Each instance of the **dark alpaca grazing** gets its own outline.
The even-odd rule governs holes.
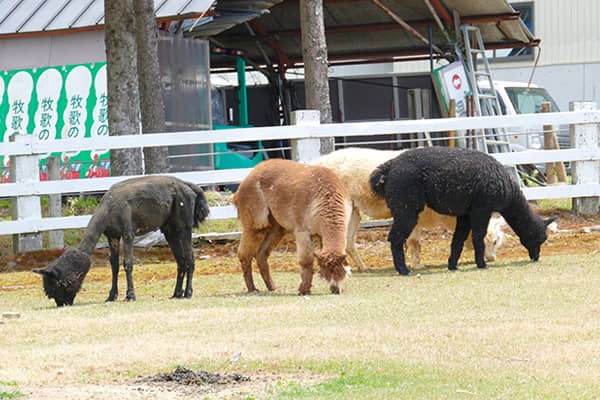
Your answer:
[[[90,268],[91,260],[89,256],[76,248],[67,248],[60,257],[51,263],[44,269],[34,269],[33,272],[43,274],[43,285],[47,297],[55,300],[57,306],[60,307],[67,305],[72,305],[75,297],[78,292],[85,277]]]
[[[522,245],[526,248],[532,261],[539,259],[541,245],[547,239],[546,228],[555,218],[543,220],[530,208],[517,183],[503,166],[491,156],[478,151],[456,148],[431,147],[406,151],[399,156],[386,162],[373,171],[370,178],[370,184],[373,191],[385,200],[392,213],[393,224],[389,234],[395,269],[402,275],[408,275],[404,254],[404,243],[416,224],[419,214],[426,205],[439,213],[458,217],[452,240],[448,268],[455,271],[466,238],[471,230],[476,263],[479,268],[487,268],[484,258],[484,238],[492,211],[499,212],[518,236]]]
[[[134,301],[135,297],[132,275],[133,267],[133,243],[135,235],[141,235],[160,228],[166,239],[177,262],[177,277],[173,298],[192,297],[192,278],[195,266],[192,248],[192,228],[197,226],[205,219],[209,212],[207,201],[201,188],[193,184],[168,176],[149,176],[126,180],[113,185],[103,197],[100,204],[89,222],[78,249],[69,249],[46,268],[32,271],[44,275],[44,287],[48,296],[55,299],[58,305],[71,305],[86,275],[80,272],[89,270],[90,258],[101,235],[105,235],[109,243],[112,274],[112,284],[107,301],[114,301],[118,294],[118,281],[120,242],[123,239],[124,263],[127,285],[125,300]],[[184,291],[182,282],[186,277],[186,286]],[[61,277],[69,277],[68,281]]]

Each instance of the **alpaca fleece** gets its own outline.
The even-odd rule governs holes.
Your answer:
[[[426,205],[441,214],[456,216],[457,222],[452,241],[448,269],[455,269],[466,238],[471,230],[476,263],[479,268],[486,268],[483,240],[492,211],[499,212],[519,237],[522,245],[528,250],[531,260],[538,261],[541,244],[547,239],[546,228],[554,219],[542,220],[529,206],[516,181],[504,167],[492,157],[481,152],[459,148],[432,147],[409,150],[379,166],[370,176],[371,189],[385,200],[393,215],[393,224],[388,237],[390,241],[396,270],[404,276],[409,273],[405,263],[403,245],[417,222],[418,215]]]
[[[113,185],[103,197],[84,232],[78,251],[90,258],[101,235],[104,234],[108,240],[110,251],[110,261],[112,272],[112,284],[107,301],[115,301],[118,292],[119,255],[122,238],[124,251],[124,267],[127,283],[126,301],[135,301],[135,295],[132,276],[133,268],[133,241],[136,235],[141,235],[157,229],[163,233],[177,262],[177,277],[173,297],[183,297],[190,298],[192,294],[192,277],[194,269],[194,259],[192,245],[192,229],[204,220],[209,212],[208,204],[201,188],[195,185],[170,176],[148,176],[126,180]],[[47,279],[58,280],[51,271],[58,269],[62,271],[80,271],[84,268],[83,257],[61,256],[47,268],[32,271],[43,275],[45,284]],[[72,304],[73,299],[85,275],[81,275],[81,282],[66,282],[66,290],[74,295],[67,304]],[[183,290],[183,281],[187,276],[186,286]]]
[[[291,232],[295,236],[302,279],[298,292],[303,295],[311,292],[314,258],[318,261],[321,276],[330,283],[331,293],[340,293],[339,282],[343,280],[347,273],[345,264],[346,260],[347,227],[349,222],[351,210],[351,201],[344,185],[332,170],[322,167],[301,164],[293,161],[273,159],[261,163],[243,180],[234,196],[233,201],[238,210],[238,218],[242,226],[242,234],[238,250],[238,254],[248,291],[255,291],[251,268],[252,259],[256,258],[259,269],[266,286],[270,291],[275,288],[271,277],[267,260],[273,248],[279,242],[286,232]],[[321,254],[315,254],[312,240],[313,236],[321,240]]]

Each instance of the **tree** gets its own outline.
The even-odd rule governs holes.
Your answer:
[[[165,109],[162,94],[161,76],[158,59],[158,31],[156,24],[153,0],[134,0],[134,4],[137,51],[137,66],[142,124],[142,130],[144,134],[150,133],[165,132],[166,128],[165,121]],[[169,168],[168,153],[168,147],[149,147],[144,149],[144,158],[145,170],[146,174],[168,172]]]
[[[328,59],[325,33],[323,7],[323,0],[300,0],[300,20],[302,43],[302,50],[304,65],[306,107],[310,109],[319,110],[321,123],[332,123],[332,112],[329,92],[328,71]],[[334,148],[334,138],[321,138],[321,154],[330,153]]]
[[[104,0],[105,20],[105,42],[107,66],[107,89],[109,94],[108,105],[108,119],[111,136],[122,135],[132,135],[139,134],[139,117],[140,113],[137,74],[135,31],[135,18],[133,4],[133,0]],[[111,167],[113,175],[134,175],[143,173],[141,149],[129,149],[111,150]]]

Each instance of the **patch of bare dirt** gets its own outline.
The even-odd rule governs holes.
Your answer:
[[[139,380],[130,384],[96,384],[32,387],[22,387],[18,390],[23,393],[27,399],[46,400],[111,400],[116,399],[139,400],[184,400],[199,399],[232,400],[264,397],[275,390],[275,388],[292,382],[303,384],[315,384],[326,378],[312,375],[297,375],[291,376],[276,374],[266,374],[249,376],[240,374],[222,374],[203,371],[193,371],[180,366],[172,372],[159,374]]]
[[[247,382],[252,379],[248,376],[236,373],[232,374],[227,374],[213,373],[202,370],[196,372],[181,366],[178,366],[173,372],[163,373],[141,379],[136,383],[149,383],[147,382],[157,383],[172,382],[183,385],[192,385],[196,386],[220,384],[233,384],[243,382]]]

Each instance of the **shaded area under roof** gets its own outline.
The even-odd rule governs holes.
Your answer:
[[[324,11],[329,61],[331,65],[361,62],[385,62],[427,57],[430,48],[405,30],[371,0],[324,0]],[[184,35],[209,38],[215,45],[226,48],[243,50],[249,61],[257,65],[276,64],[290,67],[302,63],[301,41],[298,0],[273,1],[234,1],[220,0],[218,4],[224,6],[228,3],[274,3],[268,12],[246,24],[240,24],[221,32],[210,27],[213,23],[218,24],[220,18],[227,18],[231,15],[217,10],[214,22],[196,26]],[[428,0],[435,6],[452,40],[455,38],[453,19],[454,11],[460,16],[460,23],[478,25],[487,49],[537,46],[539,42],[530,32],[514,10],[506,0]],[[453,50],[436,23],[424,0],[383,0],[382,3],[426,38],[431,25],[434,44],[442,49]],[[213,58],[212,67],[231,67],[231,60],[226,57]]]
[[[101,29],[104,23],[104,0],[1,0],[0,5],[0,38],[10,36],[16,37],[25,35],[46,34],[69,31]],[[204,15],[210,10],[214,0],[154,0],[157,19],[164,20],[194,18]]]

